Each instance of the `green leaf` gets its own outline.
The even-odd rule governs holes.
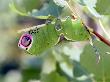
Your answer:
[[[35,17],[48,16],[50,15],[51,16],[57,17],[61,14],[63,7],[56,5],[54,1],[52,0],[50,0],[48,4],[44,4],[44,5],[39,11],[33,12],[30,14],[31,16]]]
[[[28,82],[29,80],[36,79],[40,79],[40,74],[41,70],[39,68],[39,70],[35,68],[30,68],[22,70],[23,80],[23,82]]]
[[[74,79],[79,82],[94,82],[91,80],[93,80],[92,76],[90,74],[79,62],[74,61],[74,68],[73,69]]]
[[[56,71],[62,76],[63,76],[69,81],[70,81],[74,78],[72,77],[71,77],[63,70],[61,69],[64,68],[60,66],[60,63],[57,63],[57,67]]]
[[[73,73],[75,77],[80,77],[84,75],[88,76],[89,74],[86,70],[86,69],[81,66],[79,62],[74,61],[74,64]]]
[[[32,11],[32,10],[37,8],[38,10],[40,8],[42,4],[42,0],[22,0],[22,4],[25,8],[28,13],[28,11]]]
[[[91,46],[91,45],[86,46],[83,53],[82,52],[81,59],[81,63],[89,72],[93,73],[95,78],[96,78],[96,81],[101,82],[109,82],[110,80],[110,70],[109,72],[110,68],[110,64],[109,66],[110,58],[109,60],[110,56],[110,55],[106,54],[106,52],[110,52],[110,47],[109,47],[103,43],[98,41],[95,41],[94,44],[99,50],[100,56],[101,54],[101,59],[99,63],[97,65],[96,59],[95,52]]]
[[[57,72],[52,72],[49,74],[42,74],[41,81],[42,82],[68,82],[66,78],[64,76],[60,76]]]
[[[102,15],[110,15],[110,0],[97,0],[96,7],[95,8],[99,14],[100,13]]]
[[[88,9],[86,10],[90,10],[88,11],[94,16],[98,18],[102,17],[101,16],[94,8],[96,5],[97,0],[78,0],[78,2],[82,5],[87,7],[84,7]]]
[[[39,57],[35,58],[37,59],[33,59],[35,60],[34,65],[33,67],[32,64],[32,60],[31,60],[30,64],[31,62],[30,66],[31,64],[31,66],[27,67],[29,68],[22,69],[23,82],[28,82],[30,80],[35,79],[40,80],[41,73],[43,61],[43,59]],[[35,65],[35,63],[36,63],[36,64]]]
[[[21,10],[21,8],[16,7],[14,3],[15,2],[13,2],[9,4],[10,9],[20,15],[24,16],[28,16],[27,12],[25,10]]]
[[[38,0],[22,0],[16,1],[18,0],[12,0],[12,3],[8,4],[11,5],[16,9],[16,11],[22,12],[23,14],[23,12],[27,13],[33,10],[34,9],[38,8],[39,9],[42,3],[42,1]]]
[[[37,8],[39,7],[38,4],[39,3],[41,3],[40,0],[35,1],[37,0],[23,0],[22,4],[23,3],[25,3],[21,5],[17,5],[17,2],[14,1],[11,3],[9,5],[11,9],[12,10],[18,14],[23,16],[27,16],[34,17],[40,19],[46,19],[50,17],[50,16],[57,17],[61,14],[63,7],[60,6],[56,4],[55,3],[53,0],[50,0],[49,3],[45,3],[42,8],[41,7],[38,11]],[[38,7],[36,7],[37,5]]]

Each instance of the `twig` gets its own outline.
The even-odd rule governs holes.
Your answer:
[[[110,41],[105,38],[101,35],[95,31],[93,31],[93,35],[94,33],[95,35],[96,36],[103,42],[109,46],[110,46]]]

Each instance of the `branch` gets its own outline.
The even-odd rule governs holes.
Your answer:
[[[110,46],[110,41],[105,38],[101,35],[95,31],[91,32],[96,36],[103,42],[109,46]]]

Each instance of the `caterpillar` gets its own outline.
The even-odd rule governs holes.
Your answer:
[[[90,35],[83,24],[81,20],[82,19],[77,19],[73,20],[71,17],[67,17],[65,20],[61,20],[61,21],[58,19],[56,19],[50,23],[47,24],[41,28],[37,28],[36,26],[36,28],[32,30],[27,33],[25,33],[21,36],[19,41],[18,46],[23,49],[32,54],[39,54],[48,49],[55,46],[59,41],[60,36],[63,35],[67,40],[76,41],[81,41],[88,40],[90,36]],[[57,21],[59,22],[56,22]]]

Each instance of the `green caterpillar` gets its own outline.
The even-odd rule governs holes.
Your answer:
[[[81,20],[79,19],[74,20],[70,17],[69,17],[64,20],[60,22],[61,21],[54,22],[56,21],[47,24],[43,27],[38,29],[39,28],[34,29],[31,31],[28,32],[30,33],[26,33],[22,35],[19,41],[18,46],[23,49],[32,54],[39,54],[44,51],[50,48],[55,46],[59,41],[59,37],[62,35],[68,40],[75,41],[81,41],[88,40],[90,36],[88,31],[86,29]]]

